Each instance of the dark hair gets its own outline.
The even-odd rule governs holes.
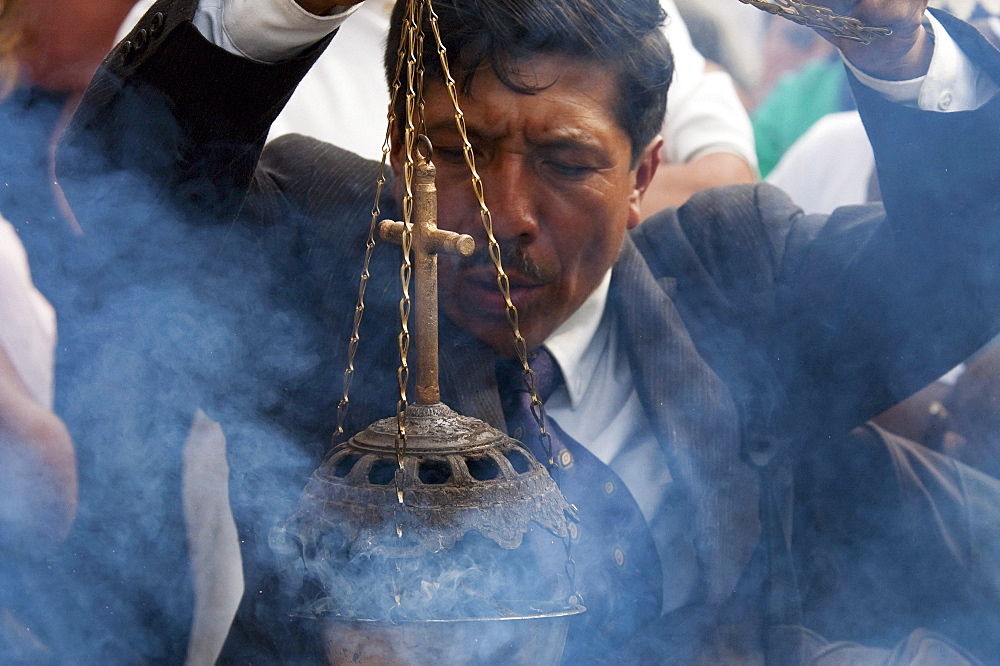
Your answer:
[[[527,58],[539,54],[562,55],[590,60],[599,66],[610,66],[616,70],[619,83],[618,103],[613,111],[618,123],[630,138],[633,163],[661,128],[665,112],[667,90],[673,75],[673,58],[661,28],[666,16],[657,0],[436,0],[433,5],[452,75],[463,93],[468,93],[474,75],[486,64],[503,84],[518,92],[531,95],[539,89],[516,79],[512,67]],[[406,0],[398,0],[393,11],[385,54],[386,75],[391,90],[395,75]],[[425,15],[423,58],[426,81],[441,74],[439,58],[429,21]],[[401,113],[403,99],[397,99],[397,118]]]

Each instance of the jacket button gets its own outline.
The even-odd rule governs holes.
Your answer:
[[[165,20],[162,12],[157,12],[152,18],[150,23],[149,30],[150,36],[157,36],[164,26]]]
[[[146,29],[141,29],[134,35],[134,47],[136,52],[140,52],[144,49],[147,44],[148,40],[148,34]]]
[[[613,557],[616,564],[620,567],[624,565],[625,556],[624,551],[620,548],[615,548],[613,552]]]
[[[122,43],[121,48],[121,58],[123,62],[127,62],[133,52],[133,43],[129,40],[127,40]]]

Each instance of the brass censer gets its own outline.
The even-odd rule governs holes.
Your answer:
[[[399,0],[405,3],[403,29],[388,115],[387,131],[344,381],[344,394],[338,409],[338,436],[342,436],[375,234],[402,247],[397,415],[380,420],[334,448],[306,485],[296,510],[277,539],[304,574],[300,614],[321,624],[326,661],[333,664],[484,663],[555,664],[560,660],[571,616],[584,611],[577,593],[569,547],[569,526],[576,514],[547,470],[522,444],[482,421],[460,415],[441,402],[438,381],[438,326],[437,253],[472,254],[473,238],[438,229],[433,147],[422,133],[423,39],[435,38],[477,199],[524,373],[544,442],[544,412],[537,395],[489,216],[431,1]],[[404,146],[402,221],[379,221],[379,206],[392,130],[401,121]],[[413,309],[416,344],[416,404],[408,401],[411,299],[409,295],[411,275],[415,283]],[[396,101],[405,86],[405,118],[396,118]]]

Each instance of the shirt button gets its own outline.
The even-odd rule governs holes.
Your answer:
[[[940,110],[947,110],[951,105],[953,101],[953,96],[951,92],[947,91],[939,96],[938,106]]]
[[[559,463],[562,468],[566,469],[570,468],[573,464],[573,457],[571,453],[567,450],[563,450],[559,455]]]
[[[514,439],[521,440],[523,436],[524,432],[524,428],[519,426],[515,428],[512,434]]]
[[[615,486],[614,482],[609,480],[605,482],[603,487],[604,491],[607,495],[611,495],[615,490]]]
[[[570,522],[568,526],[568,530],[571,540],[575,541],[579,539],[579,528],[576,523]]]
[[[622,548],[615,548],[613,554],[614,559],[616,563],[619,567],[623,566],[625,557]]]

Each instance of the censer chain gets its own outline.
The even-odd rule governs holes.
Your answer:
[[[422,60],[422,10],[426,9],[439,57],[446,86],[455,114],[455,122],[462,142],[464,159],[471,172],[471,184],[479,207],[481,221],[487,237],[489,254],[497,272],[497,284],[505,303],[506,315],[513,333],[515,350],[522,367],[522,375],[531,398],[531,413],[538,427],[540,439],[546,456],[546,465],[555,483],[559,484],[559,469],[554,459],[551,436],[546,428],[544,406],[537,393],[535,373],[529,366],[527,344],[520,330],[518,312],[511,298],[509,279],[503,268],[501,249],[493,231],[492,217],[485,201],[482,181],[476,168],[474,154],[458,99],[457,85],[449,69],[446,50],[441,39],[437,16],[429,0],[408,0],[406,26],[397,55],[398,59],[387,116],[388,120],[372,215],[353,328],[348,348],[348,361],[344,376],[343,396],[338,407],[338,422],[335,437],[343,437],[361,323],[365,307],[364,299],[378,218],[380,213],[379,201],[385,181],[385,171],[404,61],[407,70],[404,179],[405,193],[403,199],[403,259],[400,271],[402,294],[399,306],[401,326],[399,337],[400,366],[398,370],[399,398],[397,405],[397,461],[401,472],[406,445],[406,429],[409,335],[408,322],[410,311],[409,285],[412,272],[411,262],[414,154],[417,131],[415,118],[422,119],[424,102],[422,95],[424,70]],[[575,563],[571,555],[571,540],[567,536],[564,541],[567,554],[566,572],[575,590]],[[397,486],[397,494],[402,502],[402,490]]]
[[[398,467],[397,478],[402,471],[407,442],[406,415],[408,404],[407,389],[409,377],[409,366],[408,359],[410,342],[409,317],[411,309],[410,286],[412,275],[413,182],[415,166],[414,153],[417,130],[416,124],[421,104],[417,91],[422,89],[423,69],[420,53],[422,38],[418,32],[423,17],[419,0],[410,0],[407,5],[405,28],[402,40],[406,45],[406,53],[399,55],[406,58],[407,88],[405,102],[404,149],[403,182],[405,189],[403,204],[402,262],[400,269],[401,297],[399,305],[400,329],[398,340],[400,363],[397,372],[398,385],[396,454]],[[402,489],[397,480],[397,496],[402,503]]]
[[[362,270],[360,275],[358,292],[351,335],[349,339],[347,361],[343,377],[342,396],[337,408],[337,422],[333,437],[333,444],[341,443],[345,435],[346,420],[350,404],[350,392],[355,371],[354,363],[360,341],[360,329],[365,310],[365,297],[367,284],[370,277],[370,263],[376,243],[376,230],[381,213],[380,202],[386,179],[386,168],[391,145],[391,135],[395,118],[395,107],[401,85],[401,70],[405,61],[404,42],[400,41],[396,70],[394,74],[387,114],[387,125],[382,146],[382,155],[376,182],[376,189],[371,214],[371,218]]]

